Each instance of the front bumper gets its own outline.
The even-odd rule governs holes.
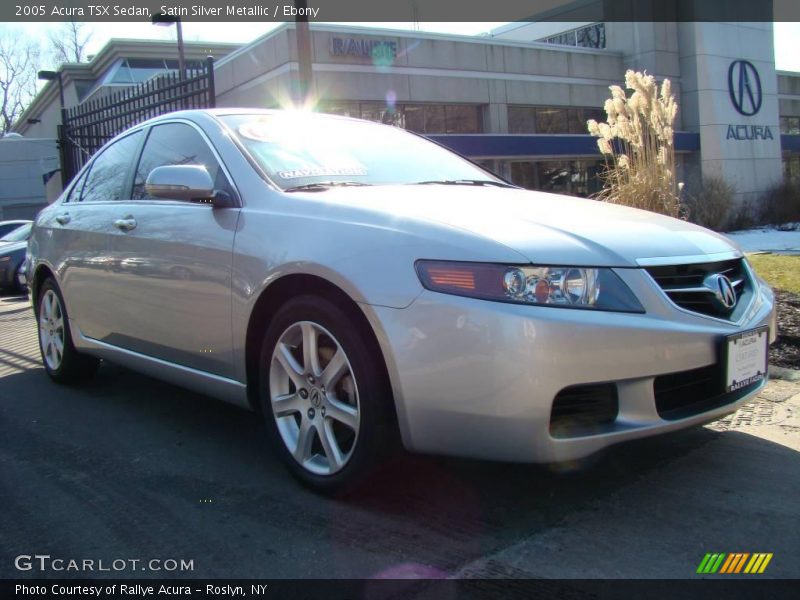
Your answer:
[[[506,304],[453,296],[426,291],[406,309],[371,307],[366,311],[379,338],[390,375],[404,444],[411,451],[517,462],[557,462],[585,457],[617,442],[660,434],[713,420],[733,411],[753,397],[766,383],[758,384],[724,403],[684,418],[663,419],[656,408],[654,381],[658,375],[692,370],[718,363],[724,336],[764,325],[770,326],[770,340],[775,340],[773,292],[757,279],[754,299],[738,323],[731,323],[678,309],[636,269],[618,271],[645,306],[646,314],[628,314]],[[560,391],[573,385],[612,382],[616,387],[619,408],[616,418],[601,433],[557,438],[549,430],[553,401]]]

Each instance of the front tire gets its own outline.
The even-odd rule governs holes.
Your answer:
[[[279,309],[264,335],[259,364],[259,392],[268,435],[291,473],[304,484],[319,492],[332,493],[352,487],[369,473],[392,446],[391,396],[380,360],[369,348],[353,318],[337,305],[321,297],[301,296],[289,301]]]
[[[53,277],[47,277],[41,285],[38,292],[36,309],[39,345],[46,373],[57,383],[75,383],[88,380],[93,376],[99,365],[99,359],[78,352],[73,345],[68,317],[62,295]]]

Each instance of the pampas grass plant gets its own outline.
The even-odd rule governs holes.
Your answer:
[[[604,187],[595,197],[600,200],[647,210],[675,217],[682,216],[680,193],[683,185],[677,182],[673,138],[673,126],[678,108],[668,79],[664,80],[659,88],[653,76],[628,70],[625,75],[625,87],[633,92],[629,97],[619,85],[610,86],[612,97],[606,100],[604,107],[608,122],[587,121],[588,132],[597,137],[598,147],[607,160],[607,167],[603,175]]]

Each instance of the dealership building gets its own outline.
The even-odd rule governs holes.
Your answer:
[[[613,84],[623,84],[626,69],[645,70],[659,79],[669,78],[680,109],[677,117],[675,144],[682,181],[710,175],[721,176],[733,185],[740,200],[754,200],[788,174],[800,174],[800,74],[776,72],[772,23],[704,23],[597,22],[591,23],[513,23],[481,36],[461,36],[324,24],[311,24],[312,94],[318,110],[393,124],[431,137],[524,187],[587,196],[598,190],[603,160],[586,128],[586,119],[606,120],[602,107]],[[298,95],[298,56],[295,23],[285,23],[249,44],[217,54],[214,71],[217,107],[290,107]],[[55,121],[41,118],[30,109],[15,130],[27,137],[54,137]],[[50,89],[51,100],[33,105],[45,113],[58,98]]]

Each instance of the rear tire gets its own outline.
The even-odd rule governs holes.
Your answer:
[[[63,297],[57,284],[52,276],[48,276],[39,287],[36,309],[39,345],[45,370],[52,380],[58,383],[76,383],[86,381],[94,375],[99,365],[99,359],[79,353],[73,345],[68,318]]]
[[[339,306],[321,297],[305,295],[289,300],[276,313],[263,337],[259,366],[259,395],[268,435],[289,471],[301,482],[318,492],[329,494],[345,491],[355,486],[378,465],[395,443],[391,407],[392,397],[380,357],[370,350],[354,320]]]

